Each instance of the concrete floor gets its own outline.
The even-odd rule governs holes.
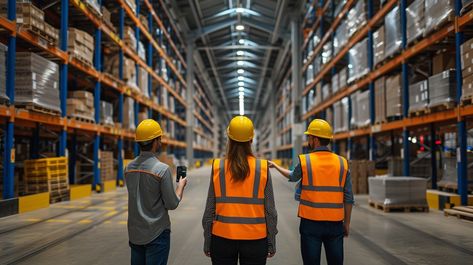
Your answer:
[[[0,264],[9,264],[13,262],[17,264],[129,264],[129,251],[126,227],[127,212],[126,203],[126,190],[121,189],[116,192],[96,195],[82,200],[56,204],[46,209],[0,219]],[[473,256],[473,223],[443,216],[441,212],[433,211],[429,213],[394,213],[386,214],[368,207],[366,196],[358,196],[353,214],[351,236],[345,240],[345,260],[347,264],[472,264]],[[210,264],[210,260],[203,255],[202,250],[203,241],[201,223],[210,174],[210,168],[203,168],[190,172],[190,181],[183,201],[177,210],[171,213],[172,223],[172,243],[169,264],[184,265]],[[297,204],[293,199],[293,184],[286,182],[280,174],[272,173],[279,219],[276,256],[268,261],[268,264],[292,265],[303,264],[300,257],[297,210]]]

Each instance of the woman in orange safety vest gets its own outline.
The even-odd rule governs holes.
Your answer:
[[[253,155],[251,146],[254,135],[253,121],[244,116],[238,116],[232,119],[227,130],[228,138],[227,152],[225,159],[215,159],[213,163],[206,207],[202,222],[204,230],[204,252],[212,261],[213,265],[236,265],[239,260],[240,265],[251,264],[266,264],[266,258],[274,256],[276,249],[275,239],[277,232],[277,213],[275,207],[272,184],[267,160],[258,159]]]

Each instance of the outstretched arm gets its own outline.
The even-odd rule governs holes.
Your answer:
[[[271,161],[268,161],[268,164],[270,168],[274,168],[279,172],[285,177],[289,179],[290,179],[290,177],[291,171],[282,167]]]

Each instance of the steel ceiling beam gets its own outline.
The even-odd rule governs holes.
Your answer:
[[[277,50],[281,49],[280,47],[276,46],[257,46],[239,45],[232,45],[228,46],[205,46],[197,47],[198,50],[203,50],[207,49],[214,50],[232,50],[236,49],[245,50]]]

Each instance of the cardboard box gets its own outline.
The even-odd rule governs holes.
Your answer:
[[[377,123],[381,123],[386,121],[386,98],[385,77],[381,77],[375,81],[375,122]]]
[[[423,110],[428,107],[429,101],[429,91],[428,82],[429,81],[425,80],[414,84],[411,84],[409,88],[409,113],[410,113],[418,111]]]
[[[455,56],[452,54],[448,52],[443,52],[434,56],[432,62],[432,69],[433,75],[435,75],[443,72],[446,70],[451,69],[455,69]]]
[[[464,69],[473,65],[473,50],[469,50],[469,51],[462,53],[461,60],[461,65],[462,69]]]
[[[462,70],[462,74],[463,78],[467,77],[471,75],[473,75],[473,66],[470,66]]]
[[[462,95],[463,98],[468,98],[473,97],[473,75],[469,75],[471,76],[465,77],[463,78]]]
[[[402,116],[402,95],[401,91],[402,91],[401,77],[398,73],[397,75],[386,78],[386,117],[397,117]]]
[[[461,54],[463,54],[469,51],[472,51],[473,49],[473,37],[472,39],[465,41],[460,47]]]

